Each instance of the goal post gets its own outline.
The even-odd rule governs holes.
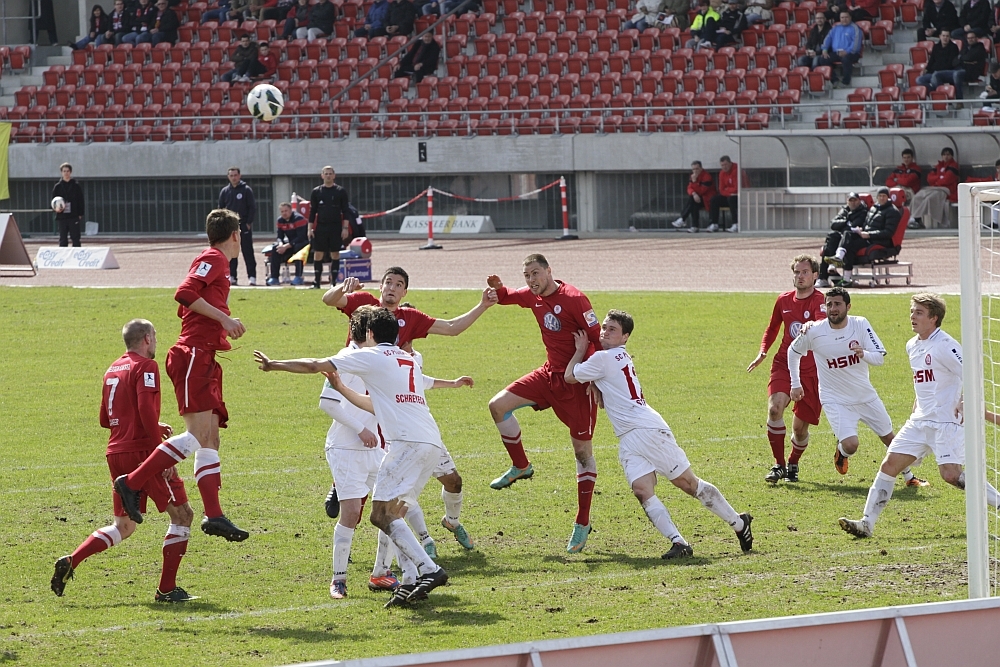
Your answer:
[[[986,481],[997,487],[997,474],[1000,467],[1000,446],[996,428],[991,427],[988,438],[984,411],[988,407],[995,413],[1000,391],[1000,231],[996,227],[996,211],[1000,210],[1000,181],[991,183],[959,184],[959,245],[964,401],[964,417],[968,574],[970,598],[988,597],[997,593],[997,564],[999,556],[1000,515],[986,504]]]

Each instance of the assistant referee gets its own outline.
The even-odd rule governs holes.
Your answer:
[[[320,288],[323,270],[323,264],[328,254],[332,263],[330,284],[336,283],[339,267],[339,252],[344,241],[351,237],[351,214],[349,208],[349,198],[345,189],[335,183],[335,170],[330,166],[324,166],[321,172],[323,184],[313,189],[310,197],[309,236],[314,262],[315,279],[312,288]]]

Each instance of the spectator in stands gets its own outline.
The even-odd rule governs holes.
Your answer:
[[[257,210],[254,194],[249,185],[241,179],[241,171],[239,167],[233,166],[227,170],[228,185],[221,189],[217,208],[231,210],[240,216],[241,248],[245,263],[250,286],[256,286],[256,259],[253,246],[252,229]],[[231,285],[237,285],[238,258],[232,258],[230,262],[230,281]]]
[[[354,37],[369,37],[386,36],[385,25],[388,16],[389,4],[388,0],[378,0],[370,7],[363,26],[355,30]]]
[[[833,68],[831,76],[833,87],[846,87],[850,85],[854,65],[860,58],[863,41],[863,34],[860,28],[853,23],[851,15],[846,9],[841,9],[840,22],[832,27],[823,44],[819,63],[823,66],[841,65],[841,73],[838,81],[837,70]]]
[[[939,42],[932,47],[924,73],[916,79],[918,85],[925,86],[932,90],[943,81],[936,84],[932,82],[936,72],[952,72],[959,57],[959,50],[957,45],[951,41],[950,31],[942,31]]]
[[[990,102],[996,101],[1000,102],[1000,62],[991,65],[989,79],[983,92],[980,97]],[[983,107],[984,111],[994,112],[995,108],[989,103]]]
[[[203,24],[209,21],[221,22],[228,20],[228,16],[230,9],[230,0],[218,0],[217,6],[213,9],[209,9],[202,14],[200,22]]]
[[[640,33],[648,28],[654,26],[660,13],[663,11],[664,4],[664,0],[637,0],[635,7],[635,14],[623,25],[623,29],[637,29]]]
[[[822,12],[826,18],[828,23],[832,26],[838,22],[843,3],[838,0],[834,0],[829,3],[825,12]]]
[[[151,42],[153,46],[163,42],[176,43],[178,36],[179,20],[174,10],[169,8],[167,0],[158,0],[156,4],[153,19],[147,31],[141,34],[137,39],[137,43]]]
[[[62,197],[65,203],[65,209],[56,213],[56,220],[59,231],[59,247],[67,247],[70,238],[74,247],[80,247],[80,228],[83,221],[85,209],[85,202],[82,188],[72,176],[72,166],[68,163],[64,163],[60,166],[61,178],[54,187],[52,191],[52,197]]]
[[[922,171],[919,166],[915,161],[914,150],[907,148],[902,151],[902,163],[893,170],[887,179],[885,185],[889,188],[899,187],[903,189],[906,195],[907,202],[911,202],[915,194],[920,190],[922,178]]]
[[[771,21],[773,17],[773,0],[749,0],[746,4],[746,9],[744,14],[748,25],[754,25],[760,23],[766,23]]]
[[[934,226],[943,227],[949,219],[949,203],[957,202],[957,185],[960,179],[960,170],[952,149],[946,146],[941,152],[941,159],[927,177],[928,187],[923,188],[915,194],[910,204],[911,220],[908,226],[912,229],[920,229]],[[942,33],[943,39],[946,33]]]
[[[279,23],[283,22],[291,9],[295,4],[295,0],[277,0],[273,6],[269,6],[269,3],[265,3],[264,7],[261,11],[261,20],[274,20]]]
[[[966,44],[960,52],[948,33],[942,32],[938,43],[933,48],[924,74],[917,78],[917,83],[927,87],[930,92],[944,84],[954,85],[956,99],[963,99],[963,85],[965,81],[977,81],[982,74],[988,57],[985,48],[979,41],[975,33],[968,33]]]
[[[229,0],[229,9],[226,15],[226,19],[240,22],[250,17],[249,0]]]
[[[277,58],[272,54],[268,42],[261,41],[254,51],[253,56],[246,58],[232,70],[223,75],[223,80],[249,83],[253,81],[268,80],[275,75],[277,67]]]
[[[853,228],[862,229],[869,210],[857,192],[850,192],[845,205],[831,221],[831,231],[827,236],[821,254],[822,258],[834,257],[842,242],[844,233]],[[815,282],[815,287],[827,288],[831,286],[830,281],[830,264],[824,261],[820,263],[819,279]]]
[[[673,227],[677,229],[686,229],[690,232],[700,232],[700,210],[709,210],[711,199],[716,195],[716,191],[713,177],[703,167],[701,161],[694,161],[691,165],[691,173],[687,187],[688,200],[683,209],[679,218],[672,222]],[[710,231],[718,231],[718,225],[711,225],[706,229]]]
[[[282,35],[282,39],[295,39],[298,29],[307,29],[312,11],[312,5],[309,4],[309,0],[298,0],[296,4],[290,9],[286,17]]]
[[[819,55],[822,50],[822,46],[831,28],[825,14],[817,12],[814,19],[814,24],[810,31],[805,48],[805,54],[798,59],[797,65],[813,68],[819,65]]]
[[[410,0],[390,0],[390,4],[386,24],[386,32],[390,37],[401,36],[410,36],[413,32],[414,26],[417,15],[416,9]]]
[[[92,43],[99,45],[108,42],[107,34],[110,30],[111,22],[110,16],[106,14],[103,8],[100,4],[96,4],[92,9],[92,14],[90,18],[88,34],[71,46],[75,49],[82,49]]]
[[[720,171],[718,179],[718,193],[711,197],[709,201],[710,217],[710,225],[707,231],[717,231],[719,227],[720,212],[722,207],[728,207],[730,213],[731,223],[727,231],[734,233],[738,232],[738,192],[739,186],[738,177],[740,173],[738,165],[732,162],[728,154],[720,157]]]
[[[311,42],[315,41],[321,38],[325,39],[333,34],[333,25],[336,18],[336,6],[329,0],[320,0],[313,7],[310,16],[307,28],[298,28],[296,34],[298,39],[307,39]]]
[[[279,205],[280,217],[276,220],[277,234],[277,244],[270,256],[270,276],[265,283],[269,286],[279,285],[279,267],[309,243],[308,234],[308,222],[305,217],[292,209],[291,203],[285,202]],[[303,285],[303,261],[294,261],[295,275],[291,282],[292,285]]]
[[[690,25],[690,21],[688,13],[690,6],[689,0],[665,0],[663,7],[663,16],[661,23],[669,27],[675,27],[683,31],[687,30]]]
[[[721,48],[724,46],[735,43],[740,35],[747,27],[747,23],[744,13],[739,4],[740,0],[729,0],[726,9],[723,11],[717,24],[714,40],[714,44],[715,48]]]
[[[437,68],[440,56],[440,47],[434,37],[433,32],[429,31],[423,34],[420,40],[415,43],[401,60],[395,76],[410,76],[415,83],[419,83],[425,76],[433,75]]]
[[[419,13],[423,15],[438,15],[450,12],[463,3],[465,0],[431,0],[422,4]]]
[[[111,43],[117,45],[121,43],[123,38],[129,31],[129,17],[128,12],[125,8],[124,0],[115,0],[113,10],[109,16],[110,20],[109,30],[104,33],[105,43]]]
[[[709,48],[713,47],[717,24],[721,17],[719,12],[723,0],[699,0],[699,8],[698,13],[691,24],[690,32],[692,37],[686,44],[686,48]]]
[[[253,63],[257,62],[258,58],[258,45],[252,41],[249,34],[241,35],[239,44],[230,56],[230,60],[234,63],[235,67],[222,75],[221,80],[226,82],[239,81],[253,68]]]
[[[935,0],[929,4],[925,4],[921,27],[918,29],[917,38],[919,42],[935,37],[944,32],[950,32],[960,27],[957,10],[951,0]]]
[[[991,35],[991,30],[995,25],[994,10],[989,0],[968,0],[963,6],[958,17],[958,27],[952,31],[952,38],[961,40],[968,32],[975,32],[978,38]]]
[[[141,36],[148,32],[155,19],[157,11],[155,7],[150,3],[150,0],[139,0],[139,3],[129,10],[129,23],[130,31],[122,37],[122,43],[128,43],[135,44],[139,42]]]
[[[874,245],[891,246],[892,239],[901,219],[901,212],[890,201],[888,188],[883,187],[878,190],[875,203],[868,211],[863,227],[851,227],[844,231],[839,245],[833,255],[823,257],[823,263],[844,268],[843,279],[837,283],[839,287],[856,287],[857,283],[852,280],[853,266],[860,250]]]
[[[879,0],[847,0],[845,8],[849,11],[854,22],[863,21],[873,21],[878,19],[879,13]]]
[[[978,82],[983,75],[987,73],[986,67],[989,56],[984,45],[979,39],[977,32],[971,31],[966,34],[966,42],[960,53],[959,60],[959,70],[954,78],[956,89],[956,99],[964,98],[963,85],[966,81],[972,84]]]

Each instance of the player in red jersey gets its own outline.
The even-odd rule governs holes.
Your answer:
[[[797,336],[805,322],[826,318],[826,308],[823,293],[814,288],[819,269],[819,261],[811,255],[798,255],[791,262],[794,290],[782,293],[777,298],[768,327],[765,331],[759,353],[746,370],[751,372],[764,361],[783,324],[784,332],[778,351],[772,362],[768,387],[768,410],[767,433],[775,463],[764,479],[773,484],[784,478],[793,483],[798,481],[799,461],[808,444],[810,424],[818,425],[822,407],[819,400],[817,372],[811,352],[803,358],[800,366],[805,397],[793,405],[793,431],[791,452],[786,466],[785,453],[785,441],[786,429],[784,413],[790,401],[791,381],[787,363],[787,348]]]
[[[522,446],[520,425],[512,412],[528,405],[537,410],[552,408],[556,415],[569,429],[577,463],[578,511],[567,551],[574,554],[583,550],[590,532],[590,507],[598,471],[591,447],[598,407],[589,392],[589,384],[568,384],[563,376],[566,366],[577,350],[573,333],[583,329],[590,340],[585,359],[600,347],[600,323],[587,297],[571,285],[553,279],[548,262],[541,254],[531,254],[523,261],[523,272],[527,286],[515,290],[505,287],[498,275],[490,275],[487,280],[489,286],[495,289],[500,305],[515,304],[532,311],[538,322],[548,359],[542,367],[515,381],[491,399],[489,408],[512,462],[510,469],[490,484],[491,488],[504,489],[520,479],[529,478],[535,473]]]
[[[219,499],[221,480],[219,449],[219,429],[227,427],[228,415],[222,392],[222,369],[215,359],[216,352],[232,349],[227,338],[237,339],[247,331],[239,319],[231,317],[228,302],[230,288],[229,261],[239,255],[241,249],[239,215],[224,209],[215,209],[208,214],[206,224],[210,247],[195,258],[186,277],[175,293],[181,325],[181,333],[177,343],[167,352],[166,368],[174,387],[180,413],[184,418],[186,431],[163,442],[136,470],[115,480],[115,488],[129,517],[137,523],[143,522],[138,506],[138,491],[152,478],[194,453],[194,472],[206,514],[200,526],[206,534],[220,536],[230,541],[244,541],[250,534],[236,526],[223,514]]]
[[[173,431],[168,424],[160,423],[160,382],[158,365],[155,361],[156,333],[152,323],[146,320],[136,319],[126,323],[121,332],[127,351],[111,365],[104,375],[100,420],[101,426],[111,430],[106,456],[112,480],[131,471]],[[186,549],[194,512],[188,502],[183,481],[170,466],[163,474],[152,477],[141,488],[141,511],[145,511],[147,498],[152,499],[159,511],[168,513],[170,525],[164,538],[161,577],[154,599],[158,602],[178,602],[195,599],[176,584],[176,574]],[[114,524],[95,531],[71,554],[57,560],[50,587],[57,596],[62,596],[67,582],[73,575],[75,569],[87,558],[119,544],[132,535],[137,523],[128,518],[117,494],[113,494]]]

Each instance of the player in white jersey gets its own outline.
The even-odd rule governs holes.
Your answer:
[[[813,351],[819,382],[819,397],[838,443],[834,455],[835,468],[842,475],[848,473],[849,459],[858,449],[858,421],[865,422],[888,448],[894,437],[892,421],[870,380],[869,366],[882,366],[887,352],[867,318],[850,316],[850,294],[843,287],[835,287],[825,294],[826,319],[804,328],[788,349],[788,363],[792,387],[790,397],[797,402],[804,397],[799,370],[800,360],[808,351]],[[914,477],[907,467],[905,472],[907,485],[922,486],[928,483]]]
[[[965,454],[962,403],[962,350],[960,344],[940,328],[946,313],[946,304],[940,296],[930,293],[918,293],[911,298],[910,323],[915,335],[906,345],[912,371],[916,398],[913,412],[891,444],[868,494],[862,519],[856,521],[841,517],[838,523],[843,530],[858,537],[870,537],[879,516],[891,499],[895,477],[905,467],[918,463],[929,454],[934,455],[942,480],[962,490],[965,486],[964,464]],[[995,488],[987,483],[986,493],[988,505],[1000,507],[1000,497]]]
[[[422,488],[438,463],[443,445],[438,427],[427,406],[424,396],[424,380],[417,381],[415,360],[395,345],[399,325],[392,313],[382,307],[368,311],[368,331],[365,346],[359,349],[345,349],[330,358],[273,361],[260,351],[253,352],[262,371],[276,370],[299,373],[324,373],[339,392],[353,404],[374,413],[389,447],[378,471],[372,496],[371,522],[387,534],[395,546],[405,573],[411,567],[416,569],[417,577],[415,584],[399,586],[386,607],[405,605],[424,598],[433,589],[448,582],[448,574],[426,554],[403,518],[407,504],[415,500],[414,492]],[[363,380],[370,396],[363,396],[343,385],[337,371],[355,374]]]
[[[749,552],[752,547],[751,514],[738,514],[715,486],[695,476],[685,455],[662,416],[646,403],[630,356],[624,347],[634,328],[633,318],[625,311],[611,310],[602,323],[600,335],[602,350],[596,351],[586,362],[581,362],[591,342],[585,331],[575,333],[576,352],[567,365],[564,376],[567,383],[590,382],[595,383],[603,397],[603,405],[619,440],[619,458],[628,482],[650,521],[673,545],[661,558],[668,559],[693,555],[693,549],[680,534],[663,503],[655,494],[658,473],[684,492],[698,499],[707,509],[721,518],[736,532],[742,551]]]

